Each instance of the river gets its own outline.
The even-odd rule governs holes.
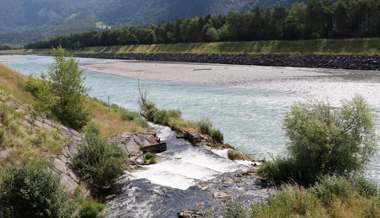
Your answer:
[[[321,76],[302,76],[304,77],[259,80],[248,83],[218,84],[197,84],[171,81],[149,80],[141,80],[148,92],[148,97],[161,107],[169,109],[178,109],[182,111],[184,118],[194,120],[209,118],[225,135],[225,142],[233,145],[243,152],[255,155],[259,158],[267,158],[284,153],[287,141],[282,128],[282,120],[285,112],[287,112],[292,104],[297,101],[307,101],[313,99],[328,100],[333,104],[339,105],[340,100],[348,99],[356,95],[360,95],[367,99],[376,114],[376,125],[379,133],[380,127],[380,120],[378,119],[380,111],[380,72],[321,69],[313,72],[321,73]],[[96,72],[89,70],[85,70],[85,82],[90,95],[106,101],[109,97],[112,103],[118,104],[132,110],[138,110],[138,96],[137,79],[126,76]],[[7,65],[25,75],[39,75],[46,72],[54,60],[50,57],[28,55],[30,56],[0,56],[0,62]],[[378,151],[368,168],[367,172],[369,177],[380,183],[380,155]],[[116,60],[77,58],[83,67],[90,64],[100,64],[112,62]],[[276,70],[280,70],[284,72],[301,71],[307,73],[311,69],[266,67],[266,73]],[[264,68],[249,66],[253,70],[259,70]]]

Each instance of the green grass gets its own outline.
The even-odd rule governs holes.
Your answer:
[[[290,217],[337,218],[375,218],[380,217],[380,205],[378,189],[374,184],[369,184],[367,180],[364,184],[364,179],[346,179],[342,177],[324,177],[317,183],[312,188],[306,189],[300,186],[285,185],[275,194],[262,204],[254,205],[251,211],[251,217],[260,218],[277,218]],[[363,190],[371,189],[371,193]]]
[[[92,120],[100,129],[103,136],[108,137],[114,136],[124,132],[137,132],[144,131],[148,127],[146,123],[138,114],[130,112],[124,109],[114,106],[110,109],[106,104],[95,99],[88,98],[86,103],[92,116]],[[30,78],[21,75],[5,66],[0,64],[0,90],[9,95],[14,97],[14,100],[23,105],[30,105],[28,106],[36,105],[36,100],[30,92],[25,89],[25,84]],[[132,116],[132,120],[126,118],[127,112],[130,119]]]
[[[354,39],[326,39],[306,40],[284,41],[259,41],[237,42],[194,43],[159,44],[137,45],[112,46],[102,47],[88,47],[73,51],[73,55],[94,55],[98,54],[109,55],[123,55],[132,53],[139,54],[158,54],[162,53],[171,54],[181,54],[185,53],[198,54],[216,54],[218,55],[227,54],[231,55],[246,54],[254,56],[257,55],[267,55],[271,54],[286,55],[358,55],[371,56],[380,55],[380,38],[358,38]],[[50,49],[32,50],[27,50],[20,49],[16,50],[10,50],[0,51],[0,55],[5,54],[29,54],[50,55]]]
[[[113,55],[142,54],[184,54],[188,53],[192,54],[223,55],[234,55],[245,54],[253,56],[262,55],[358,55],[371,56],[380,55],[380,38],[358,38],[354,39],[326,39],[306,40],[284,41],[259,41],[237,42],[192,43],[160,44],[134,45],[115,46],[99,47],[88,47],[73,51],[71,51],[74,55],[81,56],[102,54],[103,55]],[[5,54],[28,54],[51,55],[50,49],[30,50],[17,49],[19,50],[12,50],[0,51],[0,55]]]
[[[288,54],[297,55],[295,54],[312,55],[380,55],[380,38],[363,38],[359,39],[329,39],[309,40],[287,41],[268,41],[246,42],[229,42],[207,43],[189,43],[167,44],[135,45],[103,47],[94,47],[84,48],[73,53],[75,54],[116,54],[121,55],[131,53],[156,54],[157,53],[182,53],[205,54],[247,54],[251,55],[274,54]]]
[[[176,110],[167,110],[159,109],[154,103],[147,100],[147,99],[143,98],[140,102],[141,112],[142,114],[147,120],[157,124],[168,126],[174,130],[182,133],[186,132],[195,133],[199,133],[208,138],[206,141],[211,142],[217,144],[224,144],[224,136],[219,130],[214,128],[212,124],[209,120],[205,120],[197,122],[193,121],[189,121],[182,118],[180,111]]]

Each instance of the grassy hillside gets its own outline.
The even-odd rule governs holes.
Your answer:
[[[107,105],[103,104],[103,103],[90,98],[88,98],[87,102],[90,112],[93,116],[92,121],[98,125],[103,135],[106,136],[116,135],[122,132],[136,132],[144,130],[146,128],[146,124],[142,121],[138,119],[130,121],[124,118],[124,113],[128,113],[126,111],[122,111],[118,108],[112,107],[114,108],[109,109]],[[25,105],[33,105],[35,100],[34,100],[32,95],[24,89],[25,82],[28,78],[16,73],[16,72],[3,65],[0,65],[0,90],[4,91],[7,94],[12,96],[22,104]]]
[[[119,46],[107,47],[94,47],[86,48],[73,52],[79,54],[92,54],[101,53],[108,54],[145,53],[184,53],[207,54],[250,54],[254,55],[267,54],[283,54],[324,55],[380,55],[380,38],[366,38],[362,39],[349,39],[333,40],[329,39],[313,40],[287,41],[270,41],[248,42],[232,42],[210,43],[190,43],[168,44],[138,45]]]

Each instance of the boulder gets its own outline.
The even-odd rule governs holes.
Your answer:
[[[129,158],[132,163],[140,165],[144,163],[143,158],[143,153],[160,153],[166,151],[167,149],[166,143],[160,141],[155,132],[151,131],[135,133],[125,133],[114,139],[110,142],[115,143],[120,146],[125,153]]]
[[[185,131],[184,130],[183,137],[183,138],[191,143],[191,144],[196,145],[200,144],[203,140],[203,138],[201,134],[197,132]]]
[[[156,144],[148,145],[141,147],[141,151],[144,153],[161,153],[167,150],[167,146],[165,142]]]
[[[179,212],[178,213],[178,217],[181,218],[205,218],[207,214],[206,214],[203,212],[195,210],[183,210]]]

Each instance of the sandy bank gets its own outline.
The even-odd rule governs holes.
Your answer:
[[[177,63],[155,62],[126,61],[115,61],[115,62],[99,64],[85,65],[84,68],[93,71],[104,73],[108,73],[127,76],[132,78],[136,78],[148,80],[155,80],[179,82],[205,84],[238,84],[266,80],[291,79],[306,77],[317,77],[330,75],[329,71],[325,69],[297,68],[281,67],[252,66],[234,65],[208,64]],[[330,70],[333,71],[339,72],[339,70]]]

